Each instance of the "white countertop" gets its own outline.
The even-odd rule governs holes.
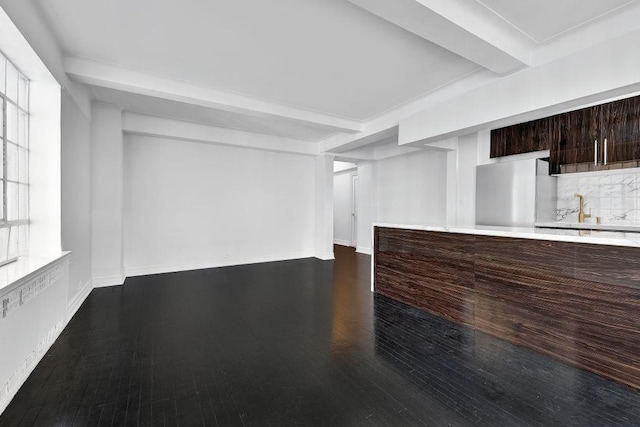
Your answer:
[[[432,225],[419,225],[384,223],[373,223],[374,227],[382,227],[429,231],[455,233],[507,237],[543,240],[573,242],[593,244],[634,247],[640,247],[640,233],[630,232],[587,230],[564,229],[552,228],[518,227],[476,226],[457,226],[453,227]]]
[[[640,226],[634,225],[606,224],[600,224],[588,222],[583,223],[569,222],[542,222],[534,224],[537,227],[571,229],[593,230],[610,231],[635,232],[640,232]]]

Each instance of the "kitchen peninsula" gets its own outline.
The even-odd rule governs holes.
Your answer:
[[[636,388],[640,390],[640,233],[627,233],[553,229],[496,227],[447,227],[411,226],[374,223],[373,291],[377,293],[427,311],[456,323],[467,326]]]

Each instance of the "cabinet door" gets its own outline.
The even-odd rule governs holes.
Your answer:
[[[544,118],[529,122],[531,127],[532,137],[532,145],[535,151],[551,150],[551,121],[549,117]]]
[[[596,154],[594,141],[600,140],[601,118],[601,106],[595,106],[558,115],[551,118],[551,135],[552,141],[551,158],[552,170],[554,166],[587,163],[593,163]],[[601,158],[602,143],[598,141],[598,162]]]
[[[501,157],[506,155],[506,144],[508,131],[509,127],[505,128],[495,129],[491,130],[490,158]]]
[[[640,97],[634,97],[609,103],[603,105],[603,139],[607,137],[607,163],[612,163],[636,160],[640,159]]]
[[[567,143],[566,139],[561,140],[561,136],[564,132],[565,123],[562,115],[556,115],[549,118],[550,122],[550,134],[551,140],[550,157],[549,161],[550,165],[550,174],[557,174],[561,173],[561,166],[567,164],[569,160],[568,155]]]
[[[508,155],[540,151],[550,149],[550,130],[548,117],[523,123],[509,127],[509,131],[507,136],[506,153]]]
[[[490,157],[497,157],[546,150],[549,150],[551,145],[550,132],[550,123],[549,118],[544,118],[503,128],[491,130],[491,148]]]

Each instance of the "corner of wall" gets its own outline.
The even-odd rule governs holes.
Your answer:
[[[372,247],[358,246],[356,248],[356,252],[368,255],[372,255]]]
[[[92,281],[94,289],[97,288],[123,285],[125,281],[126,277],[123,275],[115,275],[111,276],[100,276],[94,277]]]
[[[90,279],[81,287],[73,298],[68,302],[67,311],[67,321],[70,321],[75,314],[81,306],[93,289],[94,288],[92,279]]]
[[[320,260],[326,261],[329,260],[333,260],[335,259],[334,252],[332,251],[330,252],[317,253],[313,256],[316,258]]]

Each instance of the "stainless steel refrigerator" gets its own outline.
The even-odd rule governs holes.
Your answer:
[[[548,162],[540,159],[527,159],[476,166],[476,225],[523,227],[533,227],[537,221],[542,222],[550,220],[553,216],[557,190],[555,177],[549,176]]]

